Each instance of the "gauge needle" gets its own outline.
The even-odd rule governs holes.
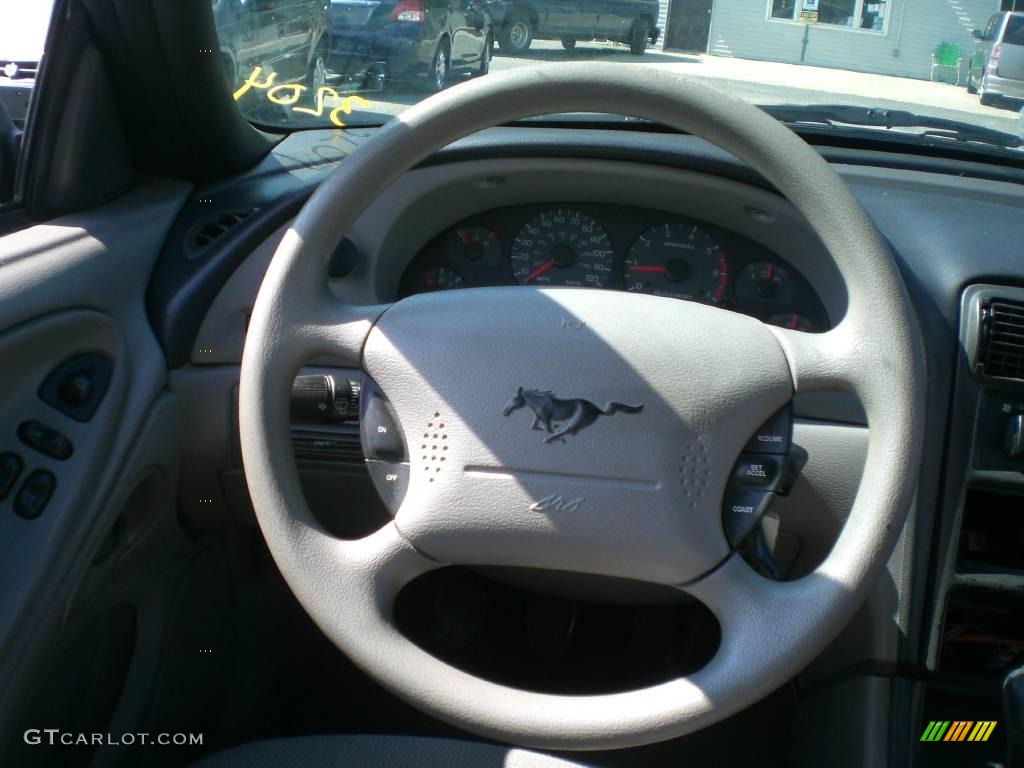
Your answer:
[[[525,283],[529,283],[546,272],[554,266],[554,260],[549,260],[535,269],[527,275],[523,282]]]
[[[633,272],[665,273],[665,266],[645,266],[637,265],[635,266],[630,266],[629,270]]]

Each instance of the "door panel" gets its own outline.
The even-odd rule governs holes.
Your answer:
[[[149,326],[144,299],[151,272],[168,232],[191,187],[181,182],[146,180],[114,202],[93,210],[64,217],[0,238],[0,450],[17,456],[21,466],[13,487],[0,502],[0,691],[0,735],[9,736],[13,718],[21,711],[53,647],[53,641],[72,610],[72,596],[93,564],[142,471],[131,471],[147,435],[159,399],[166,399],[164,358]],[[66,404],[83,388],[71,385],[55,400],[44,385],[51,373],[73,357],[98,354],[110,364],[109,384],[91,417]],[[15,507],[32,473],[50,473],[56,484],[46,504],[32,520],[19,515]],[[70,451],[53,449],[61,443],[24,427],[33,420],[69,440]],[[160,504],[173,504],[175,484],[161,485]],[[174,470],[157,461],[152,469],[169,476]]]
[[[274,5],[272,35],[276,36],[282,57],[281,66],[283,76],[289,80],[300,79],[306,73],[307,63],[316,41],[313,40],[316,6],[316,2],[312,0],[276,0]]]
[[[448,0],[447,17],[447,27],[450,33],[451,45],[451,63],[453,67],[464,67],[471,46],[467,13],[468,0]]]

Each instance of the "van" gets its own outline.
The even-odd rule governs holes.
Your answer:
[[[970,59],[967,80],[968,93],[978,94],[983,105],[991,105],[1002,99],[1024,99],[1024,13],[1002,12],[991,16],[985,30],[974,30],[972,34],[976,41],[976,49]]]

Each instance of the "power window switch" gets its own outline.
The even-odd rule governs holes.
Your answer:
[[[14,506],[15,512],[24,519],[33,519],[39,517],[50,499],[56,487],[56,478],[49,472],[45,470],[34,470],[26,479],[22,485],[15,499]]]

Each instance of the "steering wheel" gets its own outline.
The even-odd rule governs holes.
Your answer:
[[[591,63],[514,70],[462,84],[405,110],[349,156],[312,196],[280,244],[259,291],[241,365],[240,420],[244,467],[257,517],[270,551],[298,600],[328,637],[374,680],[435,717],[486,737],[540,748],[585,750],[646,744],[696,731],[746,707],[791,678],[825,648],[851,617],[886,564],[910,506],[921,450],[924,369],[919,333],[901,277],[873,224],[839,177],[811,147],[761,110],[677,74]],[[749,164],[790,200],[824,242],[848,288],[848,311],[830,332],[813,334],[770,327],[753,318],[704,305],[645,295],[575,288],[498,287],[423,294],[390,305],[356,306],[340,303],[327,286],[326,260],[357,218],[389,184],[438,149],[473,132],[524,117],[578,111],[630,114],[704,137]],[[512,688],[468,674],[422,650],[396,628],[392,608],[399,589],[421,574],[449,564],[528,567],[619,577],[673,586],[706,604],[720,623],[720,644],[714,657],[695,674],[639,689],[604,695],[563,696]],[[722,526],[722,498],[734,463],[756,428],[799,392],[852,391],[863,404],[870,427],[864,475],[848,520],[829,555],[813,573],[786,583],[760,576],[731,550]],[[323,531],[305,503],[291,449],[288,394],[299,367],[322,354],[363,369],[386,399],[409,450],[409,488],[392,521],[364,539],[340,540]],[[548,390],[561,399],[592,403],[600,412],[585,429],[553,441],[530,426],[529,411],[503,415],[521,388]],[[614,401],[640,410],[606,415]]]

